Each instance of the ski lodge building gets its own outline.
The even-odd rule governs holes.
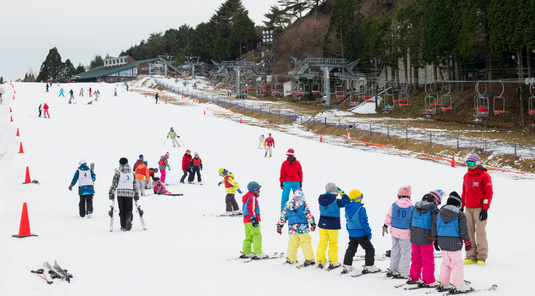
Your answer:
[[[104,65],[76,75],[72,79],[78,82],[91,82],[102,81],[112,83],[133,80],[139,75],[149,75],[149,64],[158,61],[158,58],[149,59],[137,61],[128,56],[122,56],[120,57],[112,57],[104,59]]]

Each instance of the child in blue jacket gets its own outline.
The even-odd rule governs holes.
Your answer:
[[[349,204],[350,200],[348,196],[339,188],[334,183],[330,182],[326,184],[326,193],[319,196],[318,200],[320,211],[320,218],[318,223],[320,238],[317,251],[317,260],[319,268],[324,268],[326,265],[328,270],[340,267],[341,265],[338,261],[338,233],[341,228],[340,213],[340,209]],[[328,253],[330,264],[327,264],[325,254],[328,245],[329,249]],[[339,193],[343,197],[340,199],[336,198]]]
[[[361,202],[364,195],[358,189],[354,189],[349,192],[350,203],[345,208],[346,228],[349,234],[349,243],[344,256],[344,268],[341,274],[345,274],[353,271],[352,262],[359,245],[365,250],[365,266],[361,273],[369,273],[378,272],[381,270],[374,265],[375,250],[371,242],[372,234],[368,221],[366,210]]]

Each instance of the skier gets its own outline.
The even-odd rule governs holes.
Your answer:
[[[342,266],[338,261],[338,233],[341,228],[340,213],[340,208],[347,206],[350,202],[349,197],[333,183],[330,182],[325,185],[326,193],[319,196],[318,200],[320,209],[319,230],[320,239],[317,250],[317,261],[319,269],[325,266],[329,269],[333,269]],[[325,253],[327,249],[329,245],[329,249],[328,253],[330,264],[327,263]],[[339,193],[342,198],[340,199],[336,198]]]
[[[127,92],[129,91],[129,87],[128,83],[125,83],[126,88]]]
[[[89,96],[90,97],[92,97],[92,90],[90,86],[88,90]]]
[[[49,92],[49,86],[47,82],[46,87],[46,92]]]
[[[135,163],[133,169],[134,173],[136,171],[137,167],[143,163],[144,161],[144,156],[141,154],[140,154],[138,159]]]
[[[39,113],[38,117],[41,117],[42,115],[42,104],[40,104],[38,108]]]
[[[87,166],[87,161],[83,159],[79,161],[79,167],[75,173],[68,190],[72,191],[73,186],[78,182],[78,193],[80,197],[79,206],[79,212],[81,218],[87,215],[88,218],[91,218],[93,210],[93,196],[95,192],[94,189],[94,181],[96,180],[96,176],[92,169]]]
[[[378,267],[374,265],[375,261],[375,250],[371,242],[372,234],[368,221],[368,217],[365,209],[362,203],[363,195],[359,190],[354,189],[349,192],[350,203],[345,207],[346,228],[349,234],[349,244],[344,257],[344,265],[342,274],[348,273],[354,270],[352,266],[353,258],[357,251],[359,244],[365,251],[365,264],[362,273],[371,273],[381,271]],[[343,190],[339,194],[344,195]]]
[[[81,88],[79,93],[80,94],[78,95],[83,97],[84,96],[84,92],[83,88]]]
[[[136,181],[136,185],[138,188],[141,196],[145,196],[145,188],[150,181],[150,173],[148,168],[147,167],[147,161],[143,161],[140,165],[139,164],[135,170],[134,169]]]
[[[192,158],[191,163],[191,172],[189,176],[188,183],[193,183],[195,176],[196,174],[197,176],[197,180],[198,184],[202,185],[202,181],[200,173],[203,167],[202,161],[199,156],[198,152],[194,152],[194,158]]]
[[[258,147],[260,149],[264,148],[265,150],[265,138],[263,134],[258,138],[259,142]]]
[[[470,286],[466,284],[464,280],[462,252],[462,244],[464,240],[465,251],[467,252],[472,249],[470,238],[468,234],[467,221],[465,214],[460,209],[462,205],[461,197],[454,190],[448,197],[446,206],[442,207],[437,217],[436,228],[433,229],[433,237],[435,241],[435,248],[437,251],[442,250],[441,252],[443,261],[440,270],[439,281],[442,286],[442,290],[451,290],[453,289],[457,292],[465,292],[471,290]],[[451,278],[452,284],[449,283]]]
[[[165,186],[161,183],[159,178],[155,176],[154,181],[152,184],[154,193],[158,195],[168,194],[172,194],[170,191],[166,190]]]
[[[279,180],[282,191],[281,202],[281,213],[289,198],[290,190],[295,193],[296,189],[302,188],[303,175],[302,168],[300,164],[296,159],[294,155],[294,150],[290,148],[286,153],[287,159],[282,163],[280,172],[280,176]]]
[[[117,89],[115,86],[114,91],[114,96],[117,96]]]
[[[315,263],[314,253],[311,242],[311,237],[309,232],[314,231],[316,227],[314,216],[311,213],[305,199],[302,189],[298,189],[294,194],[293,198],[287,202],[285,207],[282,212],[279,220],[277,224],[277,233],[282,234],[282,229],[287,220],[288,222],[288,231],[289,237],[286,261],[285,263],[292,264],[297,263],[297,249],[301,246],[305,260],[304,262],[304,266],[314,265]]]
[[[260,227],[261,218],[260,215],[260,209],[258,202],[259,193],[261,186],[256,181],[251,181],[247,186],[248,192],[242,197],[243,207],[243,219],[245,231],[245,238],[243,242],[243,247],[242,251],[245,256],[250,258],[263,259],[268,257],[262,250],[262,237]]]
[[[161,182],[167,185],[165,182],[166,176],[166,167],[170,172],[171,168],[169,164],[168,163],[169,153],[168,151],[165,155],[161,156],[160,160],[159,161],[159,168],[161,176]]]
[[[70,96],[69,101],[70,104],[74,98],[74,93],[72,89],[69,91]]]
[[[474,242],[472,250],[466,253],[466,259],[463,261],[465,265],[476,263],[483,267],[488,256],[488,246],[486,230],[488,212],[493,196],[493,186],[491,177],[486,170],[481,164],[481,158],[477,155],[473,154],[466,159],[466,163],[468,170],[463,179],[462,195],[462,204],[466,209],[465,213],[467,218],[468,230],[471,242]]]
[[[60,96],[66,97],[64,95],[64,91],[62,87],[60,90],[59,96],[57,97],[62,97]]]
[[[180,180],[180,183],[184,184],[186,177],[188,177],[188,173],[191,177],[192,174],[191,169],[192,156],[191,158],[191,152],[188,148],[183,156],[182,161],[182,165],[183,175]]]
[[[435,268],[432,233],[432,229],[436,227],[436,217],[439,211],[437,206],[440,205],[443,193],[442,190],[434,190],[424,195],[421,201],[416,202],[415,207],[411,214],[410,227],[411,236],[410,237],[412,253],[410,271],[410,279],[406,282],[409,284],[417,284],[429,287],[437,287],[441,284],[435,280],[434,272]]]
[[[48,118],[46,117],[50,118],[49,112],[48,111],[49,107],[45,102],[43,106],[44,112],[44,118]]]
[[[267,138],[266,139],[264,143],[265,145],[265,156],[266,158],[269,151],[269,157],[273,156],[272,155],[272,149],[275,148],[275,142],[272,136],[271,137],[271,133],[269,133]]]
[[[158,104],[158,98],[159,96],[157,92],[156,91],[155,98],[155,103]]]
[[[100,96],[100,92],[101,91],[97,90],[94,92],[95,96],[95,101],[99,101],[98,100]]]
[[[391,206],[386,216],[382,230],[382,234],[383,236],[388,233],[388,226],[390,226],[390,233],[392,237],[392,242],[389,271],[386,274],[395,278],[400,278],[409,279],[409,271],[411,256],[410,231],[410,226],[409,228],[411,214],[414,208],[410,199],[411,197],[411,185],[408,186],[403,186],[399,188],[396,201]]]
[[[239,215],[243,214],[240,211],[237,203],[235,197],[236,192],[242,195],[242,191],[239,188],[239,184],[234,178],[233,173],[223,168],[219,168],[219,176],[223,177],[224,179],[218,183],[219,187],[223,182],[227,193],[225,200],[226,206],[226,211],[223,215],[224,216]]]
[[[119,211],[121,230],[128,231],[132,228],[133,212],[132,213],[133,206],[132,198],[137,201],[139,198],[139,194],[136,186],[134,186],[134,176],[128,163],[128,159],[123,157],[119,161],[120,165],[118,170],[115,172],[109,192],[109,196],[110,200],[114,200],[116,190],[117,192],[117,199],[119,207]]]
[[[171,138],[173,145],[173,147],[177,147],[176,146],[180,147],[180,145],[177,140],[180,136],[177,136],[176,132],[174,130],[172,126],[170,129],[170,130],[167,135],[167,138]]]

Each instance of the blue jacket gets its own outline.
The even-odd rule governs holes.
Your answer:
[[[93,171],[88,168],[87,164],[82,164],[75,173],[70,185],[73,186],[75,185],[79,178],[79,174],[80,170],[85,172],[86,171],[90,172],[93,183],[96,179],[96,177]],[[93,185],[87,185],[83,186],[79,186],[79,195],[90,195],[95,193]]]
[[[433,202],[423,201],[417,201],[411,215],[410,226],[411,235],[410,240],[411,244],[420,245],[425,245],[433,243],[432,230],[436,228],[436,220],[439,210]]]
[[[351,203],[349,198],[345,193],[342,197],[342,199],[337,199],[337,195],[330,193],[326,193],[319,196],[318,202],[319,202],[320,213],[320,217],[318,227],[325,229],[341,229],[340,209]]]
[[[361,203],[355,202],[350,202],[345,209],[345,215],[347,223],[346,228],[349,234],[349,237],[362,237],[368,234],[368,240],[371,240],[372,234],[371,229],[368,222],[368,217],[365,209]]]

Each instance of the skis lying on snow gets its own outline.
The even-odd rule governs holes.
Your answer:
[[[49,285],[53,283],[52,281],[49,281],[44,273],[44,270],[42,269],[38,269],[36,270],[31,270],[31,273],[35,273],[38,276],[46,281]]]
[[[204,214],[204,216],[209,217],[209,216],[220,217],[241,217],[244,216],[240,213],[241,214],[235,214],[231,215],[219,214],[211,213],[209,214]]]
[[[46,260],[43,264],[43,266],[49,269],[49,274],[51,274],[52,279],[57,278],[59,278],[66,281],[70,284],[70,279],[73,278],[72,274],[69,274],[66,269],[62,269],[58,264],[56,260],[52,269],[52,267]]]
[[[466,291],[462,292],[455,289],[449,290],[448,292],[441,294],[444,295],[449,295],[464,294],[477,292],[484,291],[495,291],[497,288],[497,284],[493,284],[490,288],[484,289],[477,289],[471,288],[471,290]]]
[[[146,226],[144,221],[143,214],[144,213],[140,206],[137,202],[138,201],[135,201],[135,205],[139,214],[140,219],[143,230],[147,230]]]

